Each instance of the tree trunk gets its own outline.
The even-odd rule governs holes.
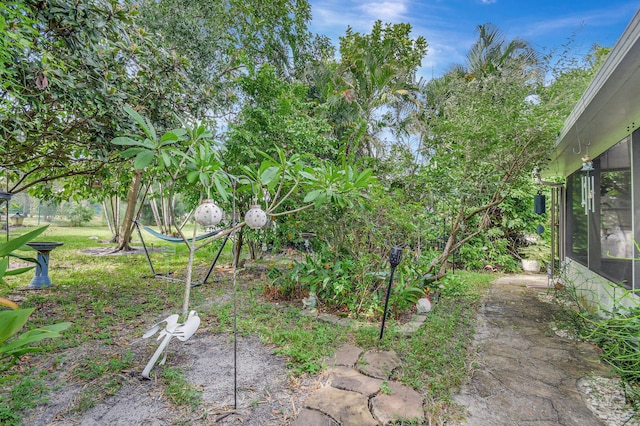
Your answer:
[[[110,207],[110,203],[106,199],[102,201],[102,205],[109,231],[110,231],[111,237],[110,241],[113,242],[117,241],[116,238],[117,231],[117,226],[118,225],[114,226],[112,210],[111,212]]]
[[[242,266],[241,265],[240,258],[242,248],[243,240],[243,228],[241,228],[236,234],[236,243],[234,249],[235,249],[234,258],[234,262],[233,264],[238,267]]]
[[[113,218],[114,229],[115,227],[114,241],[112,242],[117,242],[120,234],[119,230],[119,226],[121,222],[121,210],[120,212],[121,205],[121,201],[118,195],[112,198],[112,205],[114,220]]]
[[[149,199],[150,206],[153,214],[156,225],[159,230],[164,233],[163,225],[159,211],[157,201],[155,197],[153,197],[153,191],[152,187],[150,187],[150,191],[152,195]]]
[[[135,214],[139,192],[140,192],[142,172],[141,170],[135,170],[127,199],[127,205],[124,217],[121,226],[118,248],[117,246],[116,251],[126,251],[131,250],[130,244],[131,237],[133,230],[133,222],[135,218]]]

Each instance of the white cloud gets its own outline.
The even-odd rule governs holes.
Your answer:
[[[386,22],[396,22],[405,19],[405,13],[408,9],[406,1],[392,1],[370,2],[366,1],[355,7],[371,17],[382,20]]]
[[[586,11],[577,11],[571,15],[563,16],[552,19],[533,22],[527,25],[520,26],[520,30],[522,38],[534,38],[542,34],[546,34],[561,33],[568,37],[572,33],[588,32],[599,27],[603,27],[614,26],[621,21],[621,17],[632,16],[635,10],[635,5],[627,4],[618,6]],[[623,25],[620,29],[620,35],[624,29]]]

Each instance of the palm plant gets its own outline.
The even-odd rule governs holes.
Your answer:
[[[521,39],[516,38],[508,42],[504,35],[497,26],[491,23],[487,23],[477,26],[478,38],[469,51],[466,57],[467,63],[467,71],[469,75],[479,78],[498,73],[504,68],[512,65],[516,65],[521,68],[539,69],[540,63],[540,58],[538,53],[533,49],[529,43]]]

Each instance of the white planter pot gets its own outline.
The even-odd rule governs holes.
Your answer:
[[[524,272],[531,272],[536,273],[540,272],[540,265],[539,261],[536,260],[522,259],[522,268]]]

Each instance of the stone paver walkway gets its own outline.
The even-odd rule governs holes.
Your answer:
[[[496,279],[488,293],[478,314],[474,343],[476,367],[469,381],[455,397],[454,401],[467,408],[466,419],[462,424],[473,426],[603,426],[602,421],[593,414],[585,402],[580,383],[590,375],[611,376],[612,370],[599,361],[599,354],[593,345],[557,336],[550,327],[555,316],[561,310],[558,306],[538,300],[537,293],[546,290],[548,283],[545,275],[511,275]],[[309,396],[292,426],[351,426],[386,425],[398,419],[412,420],[413,424],[425,424],[424,403],[422,396],[413,390],[390,380],[393,370],[402,364],[396,352],[373,351],[365,352],[353,345],[344,345],[327,363],[330,367],[327,383]]]
[[[333,357],[327,360],[329,379],[326,384],[311,395],[305,402],[305,406],[291,426],[332,426],[341,425],[376,426],[382,424],[389,424],[393,421],[402,419],[423,422],[424,418],[423,399],[419,393],[399,383],[389,380],[393,371],[401,365],[401,360],[394,351],[371,351],[363,352],[360,348],[347,344],[337,350]]]
[[[537,295],[547,278],[542,275],[515,275],[502,277],[494,282],[479,312],[474,343],[477,367],[470,381],[455,398],[457,402],[467,407],[467,424],[475,426],[515,425],[548,426],[600,426],[604,424],[588,409],[578,386],[580,379],[590,375],[610,376],[613,372],[599,360],[599,355],[594,346],[586,342],[574,341],[555,335],[551,328],[553,317],[559,310],[558,306],[538,300]]]

